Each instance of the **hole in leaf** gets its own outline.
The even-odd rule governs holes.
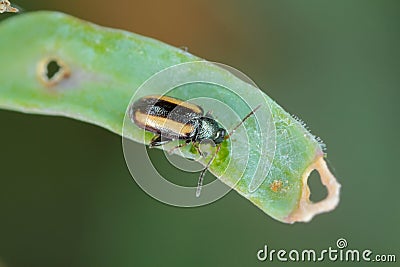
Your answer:
[[[69,77],[70,75],[70,71],[67,65],[60,59],[52,57],[53,58],[46,58],[40,61],[37,67],[37,72],[39,80],[46,86],[49,87],[54,86],[58,84],[63,80]]]
[[[48,62],[47,67],[47,71],[46,75],[48,79],[49,80],[50,80],[59,72],[62,67],[56,62],[58,61],[52,60]]]
[[[326,198],[327,196],[327,189],[321,182],[321,180],[319,174],[317,170],[313,170],[310,175],[307,182],[310,189],[311,194],[310,195],[310,201],[315,202],[313,203],[318,202]]]

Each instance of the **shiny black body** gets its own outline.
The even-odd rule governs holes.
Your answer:
[[[217,145],[223,142],[227,131],[223,128],[213,119],[208,112],[205,116],[203,109],[197,105],[185,102],[179,99],[163,96],[147,96],[139,99],[132,105],[129,111],[129,116],[134,123],[145,130],[158,134],[151,141],[150,146],[158,146],[177,139],[198,143],[204,140],[211,140]]]

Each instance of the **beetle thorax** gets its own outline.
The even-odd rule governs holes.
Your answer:
[[[219,124],[214,120],[210,118],[206,117],[203,117],[198,119],[199,123],[199,125],[196,136],[196,141],[200,142],[200,141],[208,139],[213,140],[216,133],[220,128]]]

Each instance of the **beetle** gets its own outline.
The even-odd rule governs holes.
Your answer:
[[[184,140],[185,142],[171,149],[169,152],[186,145],[192,143],[201,155],[202,154],[198,147],[199,143],[206,140],[211,140],[217,147],[216,151],[214,155],[200,174],[196,192],[196,196],[199,198],[205,173],[219,151],[221,143],[232,135],[234,131],[260,107],[258,106],[243,118],[239,124],[229,133],[212,117],[210,112],[204,114],[204,110],[199,106],[180,99],[162,95],[149,95],[139,99],[132,104],[129,109],[128,114],[132,122],[142,129],[157,134],[150,140],[149,148],[162,145],[175,140]]]

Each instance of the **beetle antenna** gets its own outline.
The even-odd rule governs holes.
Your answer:
[[[196,191],[196,197],[199,197],[201,192],[202,187],[205,174],[212,162],[214,160],[220,149],[221,145],[218,145],[216,151],[213,156],[207,164],[205,168],[204,168],[200,174]]]
[[[261,107],[261,104],[259,105],[243,118],[241,122],[234,128],[233,129],[229,134],[225,136],[225,140],[230,138],[237,129],[252,115]]]

